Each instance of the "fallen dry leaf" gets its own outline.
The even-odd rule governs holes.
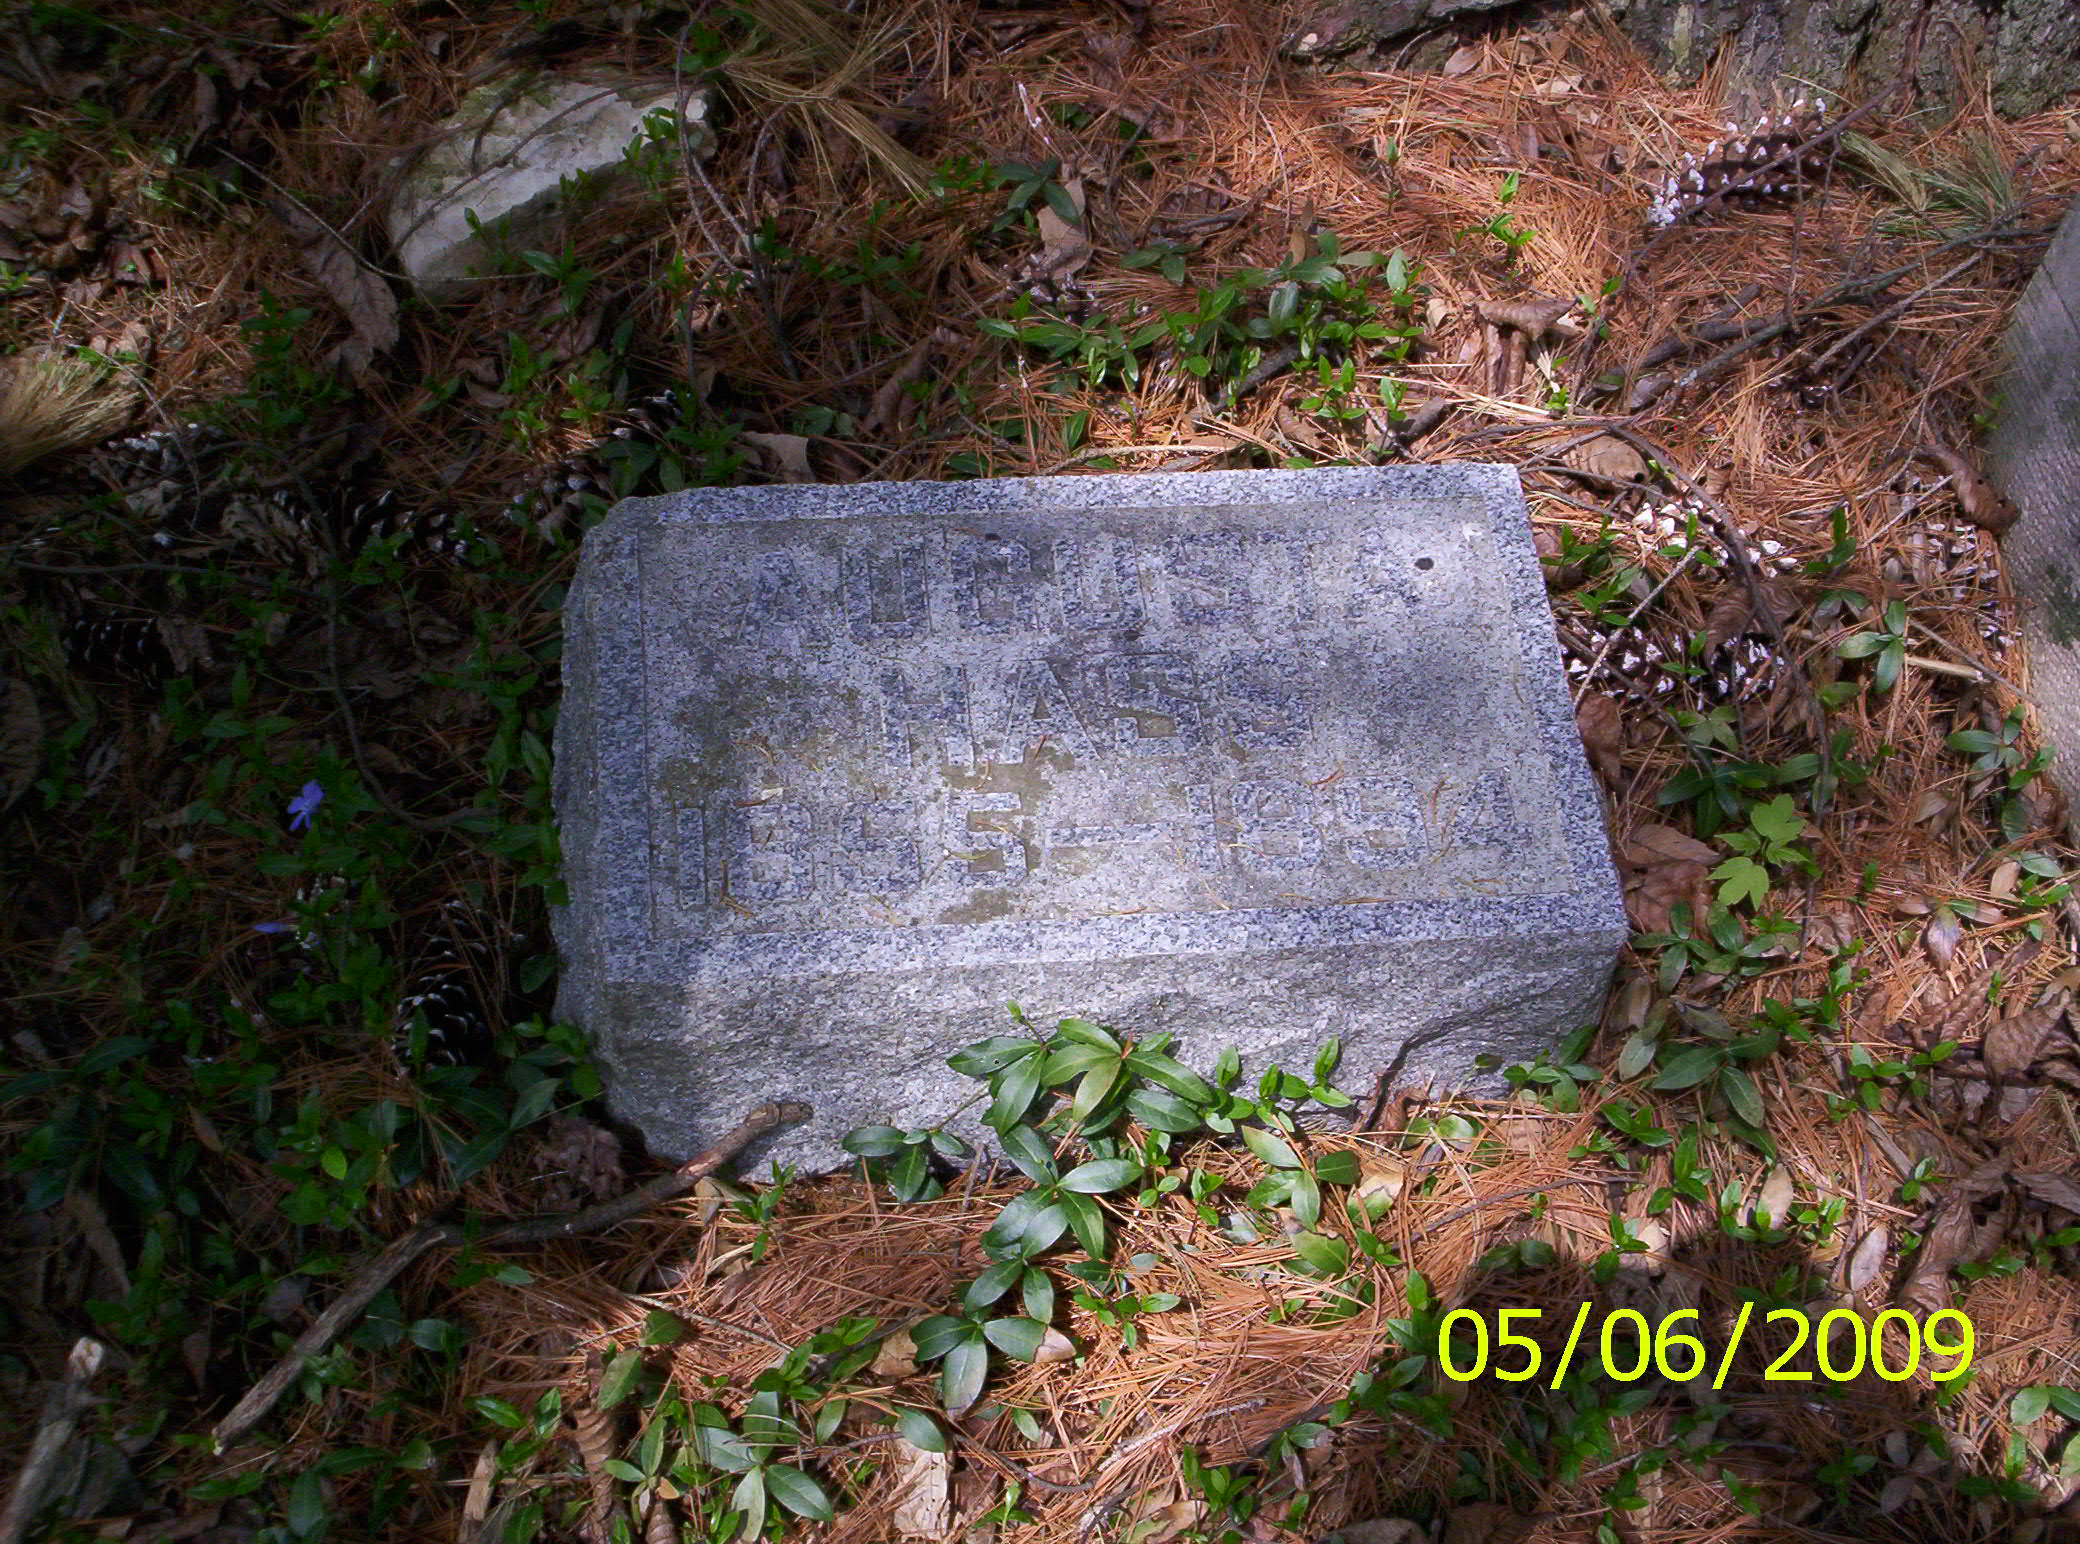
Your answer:
[[[1999,493],[1966,458],[1945,445],[1931,442],[1921,446],[1918,453],[1940,463],[1949,474],[1962,511],[1971,523],[1998,535],[2014,524],[2020,513],[2019,509]]]
[[[1924,929],[1923,944],[1927,952],[1940,966],[1948,967],[1953,961],[1962,932],[1962,925],[1954,914],[1946,910],[1934,916]]]
[[[1471,72],[1481,60],[1481,49],[1476,45],[1463,45],[1447,58],[1441,70],[1442,75],[1448,78],[1455,78]]]
[[[1058,283],[1071,277],[1087,263],[1094,249],[1081,227],[1065,220],[1049,205],[1043,203],[1037,212],[1036,221],[1042,242],[1042,250],[1038,260],[1039,272]]]
[[[1705,917],[1710,905],[1709,869],[1702,863],[1678,862],[1662,864],[1639,874],[1626,886],[1625,907],[1637,931],[1666,934],[1672,928],[1674,907],[1687,903],[1693,919]]]
[[[1851,1255],[1845,1273],[1845,1283],[1850,1294],[1861,1294],[1876,1280],[1888,1256],[1889,1244],[1889,1229],[1881,1223],[1865,1234]]]
[[[738,433],[737,443],[747,445],[757,454],[762,471],[782,482],[804,483],[817,481],[809,459],[809,439],[797,434],[748,431]]]
[[[1568,450],[1562,458],[1567,465],[1596,477],[1620,484],[1627,484],[1646,477],[1649,471],[1645,457],[1630,443],[1614,435],[1599,434]]]
[[[1049,1327],[1031,1359],[1038,1365],[1072,1360],[1076,1353],[1074,1343],[1059,1330]]]
[[[1576,710],[1578,728],[1593,766],[1606,781],[1615,787],[1623,781],[1622,749],[1624,744],[1624,725],[1618,702],[1605,694],[1591,692],[1583,698]]]
[[[2015,1171],[2014,1179],[2036,1200],[2080,1217],[2080,1185],[2071,1171],[2053,1169]]]
[[[871,1370],[877,1377],[891,1381],[898,1381],[916,1374],[915,1345],[909,1330],[899,1330],[885,1337],[871,1363]]]
[[[1625,842],[1621,855],[1629,866],[1648,869],[1670,861],[1711,864],[1719,862],[1722,855],[1710,846],[1672,827],[1659,824],[1650,824],[1637,829]]]
[[[10,807],[31,785],[40,766],[43,740],[43,719],[33,692],[24,681],[0,675],[0,811]]]
[[[311,215],[284,199],[270,199],[269,207],[301,244],[303,261],[316,280],[347,317],[353,334],[338,350],[339,361],[356,376],[366,371],[374,358],[392,349],[400,338],[397,301],[387,282],[342,240]]]
[[[907,1538],[942,1538],[951,1524],[950,1490],[951,1456],[948,1452],[928,1452],[899,1437],[893,1442],[896,1483],[892,1524],[897,1534]]]
[[[1987,1028],[1979,1050],[1989,1075],[2004,1082],[2022,1079],[2035,1063],[2056,1052],[2062,1043],[2071,1044],[2071,1037],[2061,1032],[2065,1015],[2061,1005],[2034,1009],[1997,1020]]]
[[[2002,1187],[2012,1159],[1998,1156],[1985,1161],[1950,1186],[1937,1207],[1909,1275],[1899,1291],[1899,1305],[1925,1316],[1951,1306],[1949,1275],[1959,1265],[1974,1260],[1993,1246],[2006,1228],[2001,1218],[1982,1224],[1973,1217],[1973,1207]]]
[[[1532,529],[1533,547],[1540,561],[1545,585],[1549,593],[1564,593],[1580,586],[1589,577],[1588,563],[1581,561],[1564,561],[1563,544],[1559,536],[1547,527],[1534,525]]]
[[[1788,1167],[1779,1164],[1771,1170],[1753,1200],[1750,1210],[1750,1221],[1755,1220],[1757,1214],[1766,1215],[1772,1225],[1781,1226],[1788,1216],[1796,1197],[1795,1179]]]

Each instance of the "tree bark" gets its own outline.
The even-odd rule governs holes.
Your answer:
[[[1964,80],[1983,81],[1996,111],[2007,117],[2027,116],[2059,101],[2080,83],[2080,7],[2071,0],[1927,0],[1926,6],[1881,0],[1607,0],[1609,14],[1671,80],[1691,84],[1727,49],[1733,56],[1732,110],[1770,109],[1780,97],[1812,96],[1816,87],[1835,98],[1856,101],[1892,84],[1912,56],[1915,94],[1910,107],[1940,115],[1958,106]],[[1319,58],[1396,46],[1417,33],[1465,21],[1530,19],[1559,11],[1557,4],[1512,4],[1507,0],[1335,0],[1308,10],[1285,44],[1295,58]]]

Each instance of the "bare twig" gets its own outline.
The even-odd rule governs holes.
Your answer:
[[[400,1272],[433,1248],[471,1243],[480,1248],[528,1244],[605,1231],[652,1208],[691,1192],[702,1178],[716,1171],[766,1132],[809,1118],[811,1107],[796,1101],[773,1101],[759,1106],[736,1128],[690,1162],[619,1197],[568,1214],[521,1220],[473,1236],[459,1224],[430,1220],[396,1240],[360,1270],[350,1284],[212,1431],[215,1448],[220,1453],[265,1417],[302,1370],[307,1360],[320,1354]]]
[[[1590,662],[1574,695],[1573,705],[1579,709],[1604,662],[1618,641],[1646,610],[1688,567],[1701,549],[1696,545],[1685,550],[1682,557],[1658,583],[1635,606],[1620,626],[1611,630]]]

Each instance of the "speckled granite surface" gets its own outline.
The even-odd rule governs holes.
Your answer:
[[[844,1161],[836,1139],[856,1123],[939,1119],[974,1092],[942,1059],[969,1041],[1010,1030],[1009,999],[1040,1023],[1075,1012],[1135,1033],[1169,1028],[1201,1067],[1232,1043],[1256,1066],[1304,1061],[1330,1033],[1345,1037],[1342,1083],[1359,1091],[1413,1038],[1409,1075],[1464,1083],[1479,1052],[1520,1060],[1592,1013],[1625,929],[1600,806],[1573,723],[1516,476],[1507,466],[1460,466],[709,490],[623,503],[589,537],[566,609],[565,695],[556,738],[556,795],[571,902],[555,919],[564,968],[558,1010],[595,1037],[614,1107],[664,1155],[686,1157],[765,1097],[806,1098],[819,1114],[755,1155],[821,1168]]]

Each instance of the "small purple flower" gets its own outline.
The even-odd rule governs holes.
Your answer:
[[[318,782],[312,781],[305,784],[297,797],[291,800],[288,806],[288,812],[292,817],[291,830],[308,829],[312,815],[324,799],[324,791]]]
[[[269,921],[253,924],[252,930],[258,933],[271,935],[288,933],[293,930],[294,923],[282,921]]]

